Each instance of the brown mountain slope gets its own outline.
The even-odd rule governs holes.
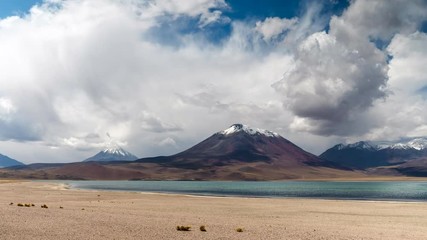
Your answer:
[[[275,133],[266,130],[258,129],[254,129],[241,124],[235,124],[223,131],[214,134],[205,140],[189,149],[178,154],[160,159],[141,159],[136,162],[154,162],[162,164],[163,166],[184,168],[189,169],[198,169],[206,167],[221,166],[225,166],[238,163],[242,164],[251,163],[266,163],[272,166],[290,167],[317,166],[340,168],[340,165],[321,159],[314,155],[305,151],[286,139]]]

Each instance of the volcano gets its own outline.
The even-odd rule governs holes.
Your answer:
[[[83,161],[86,162],[92,161],[95,162],[100,162],[121,161],[131,161],[139,159],[136,156],[125,150],[118,145],[114,143],[109,143],[107,147],[108,148],[106,148],[95,155]]]
[[[195,169],[203,167],[220,166],[224,166],[238,162],[245,163],[264,162],[270,164],[279,164],[284,166],[305,165],[321,165],[327,162],[305,151],[286,139],[274,132],[256,128],[252,128],[246,125],[240,124],[234,124],[229,128],[214,134],[203,141],[187,150],[162,160],[163,164],[175,167]]]
[[[141,159],[136,161],[143,163],[156,163],[166,168],[183,169],[197,171],[203,180],[208,176],[208,178],[231,179],[284,179],[319,176],[320,177],[329,177],[334,176],[336,172],[345,173],[349,173],[346,168],[341,167],[339,164],[324,160],[302,149],[277,133],[267,130],[256,128],[252,128],[246,125],[240,124],[235,124],[230,127],[222,131],[218,132],[187,150],[171,156],[163,157]]]

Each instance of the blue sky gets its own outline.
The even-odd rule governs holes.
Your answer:
[[[4,18],[8,16],[25,13],[34,5],[39,3],[42,1],[36,0],[5,0],[0,2],[0,18]]]
[[[349,4],[348,0],[333,1],[329,0],[316,1],[302,0],[288,0],[284,1],[280,0],[253,0],[249,1],[239,0],[225,0],[229,7],[230,8],[223,11],[223,15],[228,17],[233,20],[248,21],[252,21],[273,17],[290,18],[302,15],[308,6],[314,2],[321,3],[322,7],[322,14],[327,15],[339,15]],[[22,15],[27,13],[32,6],[42,3],[44,0],[21,0],[17,1],[7,0],[0,2],[0,18],[4,18],[13,15]],[[220,24],[218,25],[212,25],[203,29],[203,34],[209,38],[212,42],[217,42],[228,36],[231,32],[231,28],[229,24]],[[184,33],[199,31],[196,22],[192,22],[193,24],[188,23],[184,26],[179,24],[179,30]],[[163,35],[160,38],[169,38],[168,31],[162,31]],[[169,26],[162,26],[163,28],[167,28]],[[178,27],[175,24],[173,28]]]
[[[231,9],[226,15],[234,19],[242,19],[254,17],[257,18],[262,18],[274,16],[285,17],[291,17],[299,15],[301,10],[308,1],[292,0],[253,0],[249,1],[241,0],[230,0],[226,2],[230,5]],[[21,14],[27,12],[33,5],[41,3],[43,0],[5,0],[0,2],[0,19],[12,15]],[[342,0],[335,4],[332,1],[324,0],[325,7],[334,12],[341,12],[348,4],[347,0],[342,1]]]
[[[151,5],[121,0],[63,0],[53,5],[38,6],[32,16],[27,10],[40,1],[18,0],[0,1],[0,153],[24,162],[66,162],[85,159],[102,149],[111,137],[116,143],[140,157],[174,154],[235,123],[242,123],[253,127],[275,131],[310,152],[317,154],[340,142],[395,140],[427,135],[427,108],[425,67],[427,63],[427,2],[423,0],[402,1],[394,0],[314,1],[242,0],[150,0]],[[19,17],[5,20],[11,14]]]

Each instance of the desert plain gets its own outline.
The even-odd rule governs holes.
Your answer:
[[[41,182],[5,180],[0,182],[0,239],[14,239],[18,240],[33,239],[312,239],[427,239],[427,202],[419,202],[333,200],[290,198],[252,198],[230,197],[207,197],[169,194],[69,189],[64,185],[53,182]],[[190,231],[176,231],[178,225],[191,226]],[[18,207],[18,203],[27,203],[36,205],[32,207]],[[201,225],[206,226],[206,233],[199,230]],[[236,228],[242,228],[244,232],[237,232]],[[44,203],[49,208],[40,208]]]

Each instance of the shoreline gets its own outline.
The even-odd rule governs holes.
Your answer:
[[[420,203],[427,203],[427,199],[410,199],[400,198],[402,199],[394,198],[386,198],[352,197],[339,197],[305,196],[291,196],[269,195],[264,195],[246,194],[248,195],[240,194],[228,194],[206,193],[187,192],[183,191],[182,192],[176,191],[147,191],[141,190],[119,189],[109,189],[95,188],[75,187],[68,183],[61,183],[63,182],[67,182],[67,180],[61,180],[59,181],[53,180],[33,181],[36,182],[41,182],[54,184],[58,185],[62,185],[63,190],[95,191],[108,192],[118,192],[148,194],[170,195],[183,196],[195,197],[208,198],[227,198],[270,199],[304,199],[323,200],[327,200],[356,201],[387,202],[397,202]],[[425,182],[423,181],[410,181],[413,182]],[[364,182],[371,182],[369,181],[361,181]]]
[[[275,196],[267,196],[245,195],[225,195],[205,194],[207,195],[200,194],[196,194],[169,192],[143,191],[122,190],[108,189],[110,190],[103,189],[99,189],[77,188],[72,187],[60,190],[73,190],[80,191],[101,192],[132,193],[152,195],[171,196],[193,197],[196,198],[224,198],[247,199],[279,199],[302,200],[314,200],[337,201],[345,201],[368,202],[379,202],[402,203],[423,203],[427,204],[427,200],[398,199],[373,199],[365,198],[367,199],[359,198],[335,198],[301,197]]]
[[[344,178],[340,177],[334,178],[299,178],[291,179],[269,180],[220,180],[222,179],[214,180],[198,180],[176,179],[140,179],[136,180],[130,179],[81,179],[76,180],[74,179],[28,179],[24,178],[20,179],[0,179],[0,184],[2,180],[3,181],[118,181],[141,182],[147,181],[152,182],[166,182],[170,181],[191,182],[407,182],[405,181],[414,182],[427,182],[427,177],[421,177],[399,176],[374,176],[370,177],[364,177]]]
[[[0,212],[3,218],[9,221],[0,221],[0,239],[24,240],[29,239],[179,239],[327,239],[335,240],[342,239],[427,239],[427,222],[422,220],[427,217],[427,202],[385,202],[371,201],[274,198],[210,197],[189,196],[178,194],[166,194],[116,191],[81,190],[64,188],[54,183],[22,181],[10,183],[0,184]],[[190,232],[182,232],[175,230],[178,225],[193,226]],[[35,207],[16,207],[17,202],[34,203]],[[205,224],[207,232],[200,232],[198,227]],[[237,232],[235,228],[244,228],[242,233]],[[39,208],[44,204],[48,205],[48,209]]]

